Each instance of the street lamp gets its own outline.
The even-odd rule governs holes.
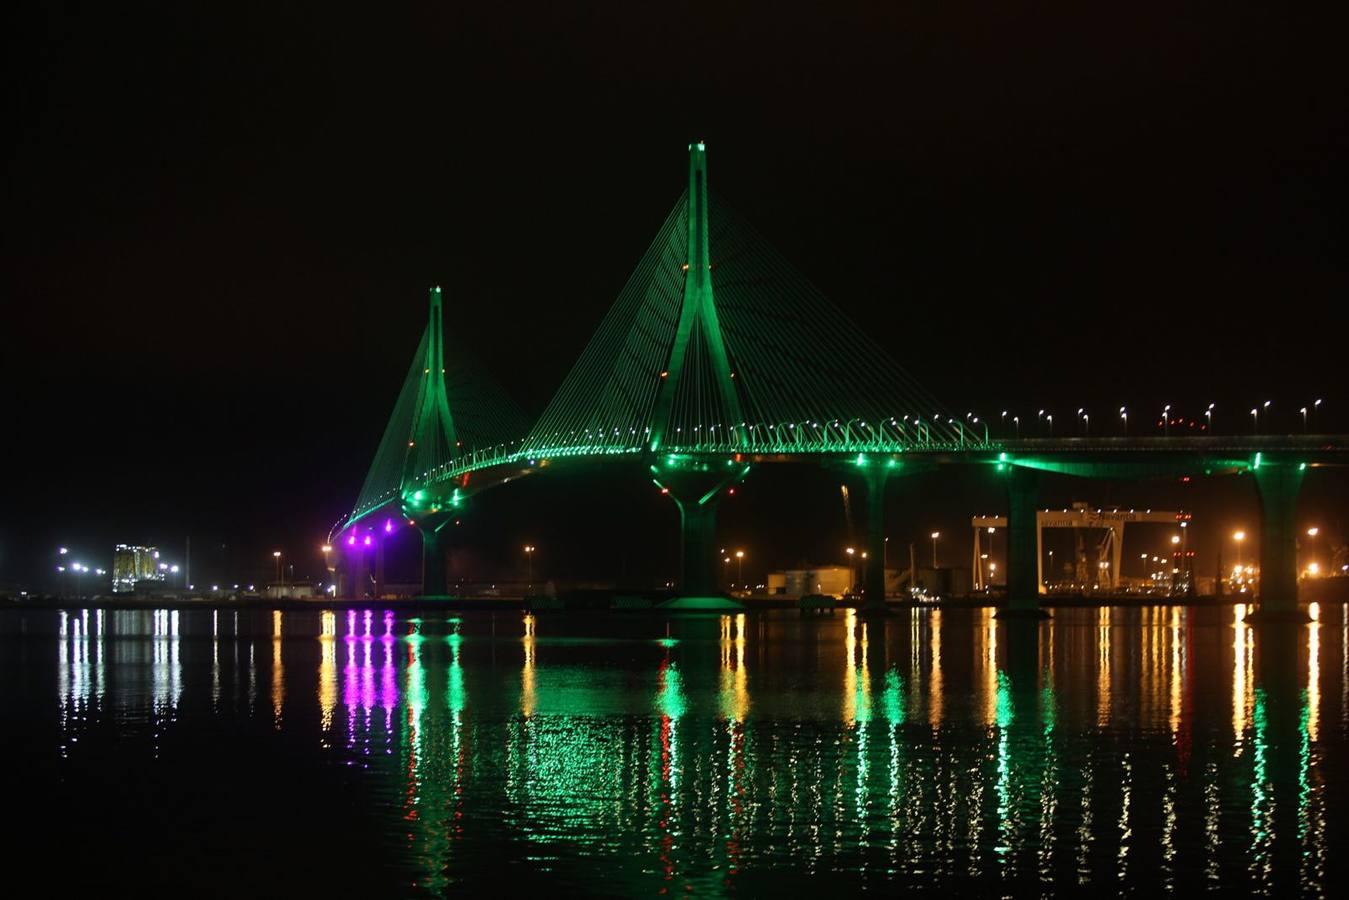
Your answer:
[[[530,544],[526,544],[523,548],[527,561],[528,584],[532,589],[532,556],[536,549],[534,545]]]
[[[1210,402],[1205,412],[1205,415],[1209,431],[1212,432],[1212,417],[1215,404]]]
[[[1119,411],[1121,420],[1123,421],[1123,431],[1127,436],[1128,428],[1128,416],[1126,408],[1122,406]]]
[[[1163,413],[1164,436],[1169,436],[1169,414],[1171,407],[1170,403],[1164,406]]]
[[[1046,420],[1048,424],[1049,433],[1052,437],[1053,431],[1053,418],[1052,414],[1046,415]]]
[[[1313,404],[1312,409],[1313,418],[1315,418],[1316,413],[1317,413],[1322,402],[1322,399],[1316,399]]]
[[[745,556],[745,552],[742,550],[737,550],[735,554],[737,561],[737,580],[743,587],[743,560]]]
[[[1242,530],[1238,530],[1233,533],[1232,537],[1237,546],[1237,565],[1240,566],[1242,558],[1242,544],[1246,536],[1245,532]]]
[[[1013,422],[1015,429],[1016,435],[1019,439],[1019,416],[1013,416]]]
[[[1305,433],[1308,429],[1308,408],[1304,406],[1305,407],[1301,407],[1299,411],[1303,419],[1304,431]]]
[[[1253,431],[1258,434],[1258,409],[1253,407],[1250,411],[1253,421]]]
[[[930,536],[933,543],[933,568],[936,569],[938,568],[937,542],[940,536],[940,531],[933,531]]]
[[[282,564],[281,562],[282,552],[278,550],[272,554],[276,562],[277,576],[277,582],[278,584],[282,583]]]

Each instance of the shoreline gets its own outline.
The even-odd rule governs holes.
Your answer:
[[[400,611],[528,611],[552,613],[675,614],[675,610],[663,610],[656,606],[612,606],[580,601],[569,604],[566,598],[543,598],[460,596],[380,599],[368,598],[316,598],[312,599],[247,597],[227,601],[217,598],[156,598],[132,599],[97,597],[84,599],[28,598],[0,602],[0,609],[27,610],[101,609],[125,611],[171,609],[176,610],[251,610],[314,611],[376,608]],[[1156,606],[1206,608],[1232,607],[1240,603],[1257,604],[1259,598],[1247,595],[1193,597],[1060,595],[1043,597],[1039,605],[1043,610],[1110,607],[1133,608]],[[887,608],[892,611],[935,609],[1004,608],[1004,597],[955,597],[935,604],[887,600]],[[798,598],[732,598],[744,604],[746,612],[800,609]],[[865,605],[855,600],[840,600],[834,609],[862,609]]]

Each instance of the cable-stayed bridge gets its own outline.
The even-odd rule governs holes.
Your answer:
[[[445,594],[445,550],[440,531],[473,494],[557,466],[599,462],[642,466],[681,509],[683,594],[697,596],[716,592],[715,518],[718,499],[757,465],[809,461],[848,468],[867,487],[868,552],[877,560],[884,555],[884,492],[890,479],[953,464],[994,466],[1007,480],[1009,513],[1008,610],[1038,613],[1034,518],[1041,472],[1102,478],[1138,478],[1249,473],[1256,479],[1264,509],[1261,553],[1264,612],[1296,614],[1295,504],[1306,467],[1349,462],[1349,437],[1315,435],[1130,438],[990,439],[986,423],[956,417],[784,260],[756,230],[709,190],[705,146],[690,144],[688,184],[568,376],[533,427],[480,367],[446,357],[441,290],[431,290],[429,322],[355,507],[339,530],[356,529],[365,517],[393,507],[424,535],[424,594]],[[871,565],[864,588],[870,608],[884,608],[884,572]]]

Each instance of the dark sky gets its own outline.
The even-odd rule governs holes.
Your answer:
[[[447,287],[451,327],[489,349],[495,373],[531,414],[541,410],[684,186],[687,141],[707,140],[712,186],[951,407],[982,411],[1177,406],[1194,415],[1216,400],[1222,425],[1267,398],[1293,429],[1298,406],[1323,396],[1326,427],[1345,428],[1341,322],[1333,311],[1345,298],[1346,118],[1341,29],[1294,4],[828,3],[828,14],[799,11],[810,4],[309,4],[235,3],[31,4],[5,27],[7,152],[3,256],[3,435],[11,460],[0,486],[0,583],[46,567],[54,543],[76,543],[95,556],[114,540],[217,543],[251,560],[275,544],[301,556],[352,503],[421,330],[427,285]],[[520,507],[545,515],[547,491]]]

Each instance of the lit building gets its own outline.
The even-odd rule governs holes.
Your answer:
[[[134,591],[138,582],[147,581],[164,581],[164,570],[158,566],[159,553],[157,548],[120,544],[114,547],[112,589],[115,593],[126,593]]]

